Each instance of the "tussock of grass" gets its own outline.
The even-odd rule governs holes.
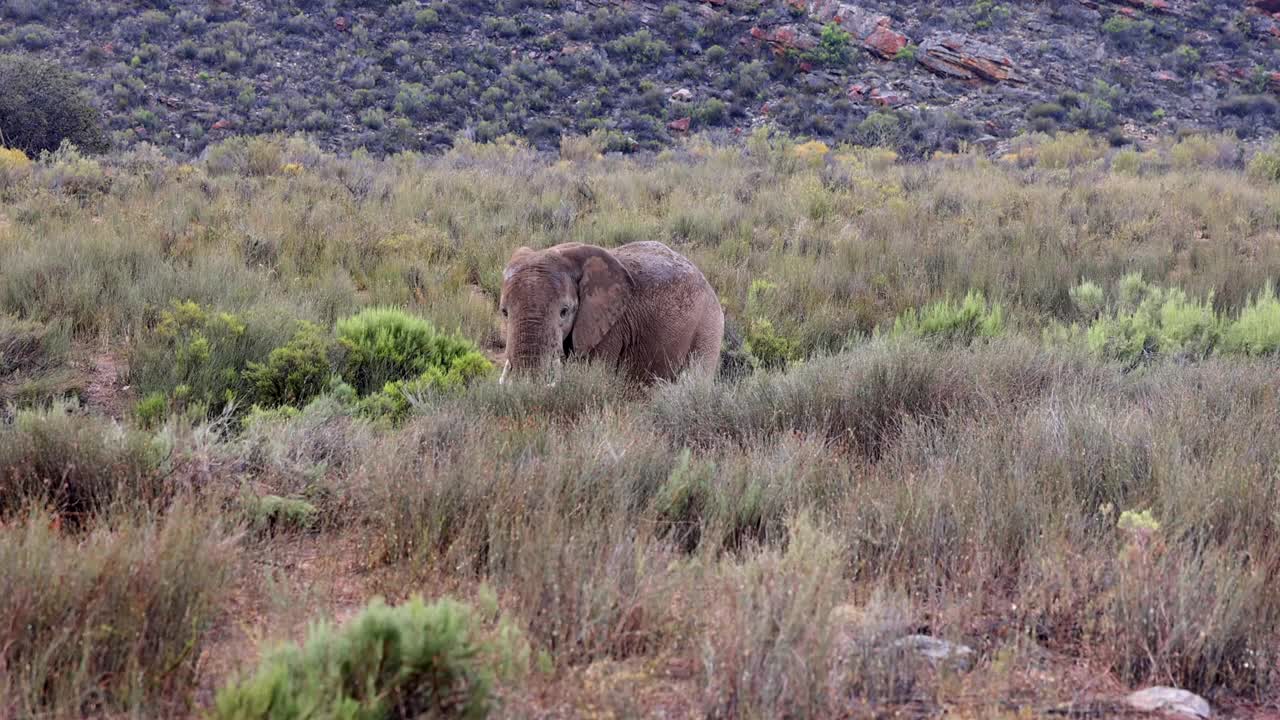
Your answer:
[[[73,405],[56,404],[50,409],[20,411],[12,424],[0,424],[0,517],[16,512],[32,503],[45,505],[55,512],[66,515],[70,523],[81,524],[91,515],[116,504],[152,504],[171,495],[172,490],[159,475],[160,453],[149,435],[116,425],[107,420],[83,415]]]
[[[202,648],[231,576],[234,554],[218,519],[206,513],[179,506],[163,518],[123,515],[81,537],[64,536],[56,528],[58,517],[33,510],[0,525],[0,611],[6,619],[0,632],[0,712],[16,717],[82,717],[103,714],[181,714],[189,706]]]

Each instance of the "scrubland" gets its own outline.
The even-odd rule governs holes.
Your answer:
[[[1144,152],[1114,151],[1084,136],[1032,137],[998,162],[966,152],[908,164],[881,150],[802,144],[759,132],[738,148],[697,141],[649,158],[600,157],[590,139],[566,140],[557,159],[508,143],[460,144],[442,157],[334,158],[297,139],[230,140],[185,165],[144,149],[95,160],[66,149],[36,161],[0,154],[0,716],[25,717],[802,717],[1115,715],[1125,690],[1156,683],[1194,690],[1236,717],[1261,716],[1280,699],[1280,308],[1270,284],[1280,273],[1280,162],[1267,150],[1248,160],[1231,138],[1189,138]],[[502,341],[495,306],[503,266],[512,249],[573,240],[609,246],[653,238],[693,258],[720,294],[730,323],[720,378],[634,388],[592,366],[572,365],[558,386],[495,384]],[[917,633],[972,647],[971,663],[934,665],[898,642]]]

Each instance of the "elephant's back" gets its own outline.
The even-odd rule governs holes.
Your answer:
[[[640,287],[648,289],[665,288],[672,285],[684,285],[691,291],[711,290],[710,286],[701,271],[687,258],[663,243],[656,241],[638,241],[618,247],[613,252],[632,275]]]

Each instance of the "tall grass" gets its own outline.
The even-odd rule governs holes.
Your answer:
[[[232,574],[235,556],[222,522],[213,514],[182,505],[163,517],[123,514],[82,536],[63,536],[56,528],[56,517],[35,509],[0,526],[0,611],[7,620],[0,628],[0,712],[11,717],[77,717],[126,714],[176,714],[188,709],[197,675],[197,663]]]

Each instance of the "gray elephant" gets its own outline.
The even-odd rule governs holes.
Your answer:
[[[564,243],[538,252],[523,246],[514,252],[505,270],[500,305],[506,333],[506,362],[500,381],[504,383],[513,375],[558,371],[563,357],[582,357],[604,363],[637,381],[671,380],[686,369],[713,377],[718,368],[724,329],[724,315],[716,293],[700,271],[686,258],[660,242],[646,241],[627,244],[611,250],[581,243]]]

